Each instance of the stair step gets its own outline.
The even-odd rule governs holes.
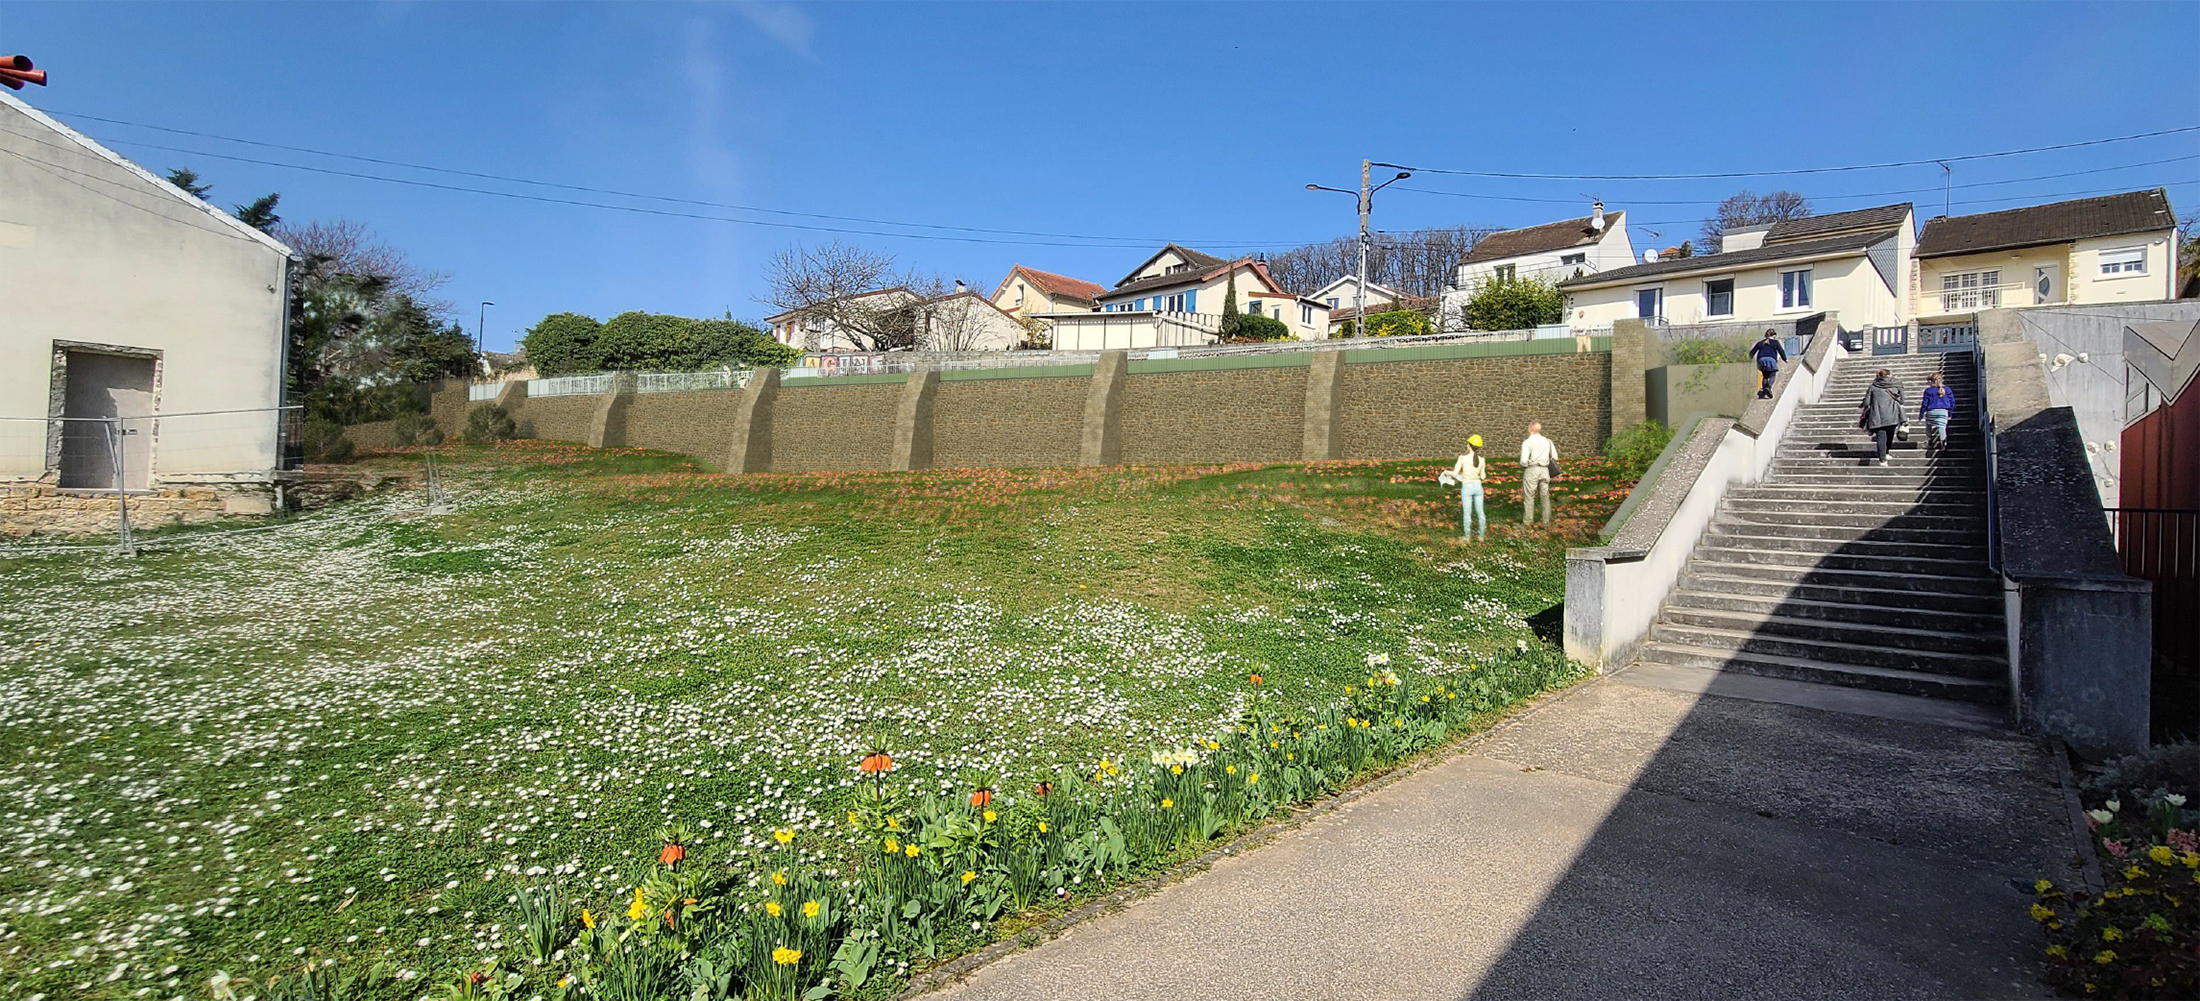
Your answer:
[[[1855,572],[1895,577],[1921,572],[1948,577],[1990,577],[1992,571],[1978,559],[1949,560],[1915,556],[1868,555],[1847,553],[1822,553],[1754,546],[1732,546],[1720,540],[1705,539],[1698,547],[1697,555],[1712,562],[1746,564],[1783,568],[1796,578],[1808,578],[1823,570]]]
[[[1755,595],[1700,589],[1685,584],[1670,593],[1668,608],[1683,608],[1759,617],[1778,616],[1815,622],[1916,629],[1959,635],[1988,635],[1996,640],[1995,650],[2005,648],[2000,615],[1975,608],[1959,611],[1920,608],[1907,599],[1917,596],[1900,592],[1883,592],[1888,600],[1818,600],[1789,595]]]
[[[1866,533],[1843,538],[1812,534],[1798,527],[1790,531],[1781,531],[1782,526],[1763,526],[1726,522],[1716,520],[1704,535],[1702,545],[1781,550],[1793,552],[1951,560],[1983,559],[1986,551],[1982,541],[1947,540],[1908,540],[1874,537],[1866,530],[1834,529],[1846,533],[1861,531]]]
[[[1979,595],[1999,595],[2000,583],[1990,571],[1943,572],[1938,566],[1917,567],[1915,573],[1889,574],[1877,570],[1834,566],[1814,566],[1800,567],[1782,563],[1724,559],[1700,551],[1689,565],[1689,572],[1777,583],[1789,588],[1820,587],[1853,587],[1903,591],[1925,591]]]
[[[1792,658],[1829,665],[1877,667],[1969,678],[1993,679],[2007,676],[2006,658],[1975,653],[1933,651],[1868,644],[1837,639],[1827,640],[1757,632],[1749,630],[1660,622],[1652,624],[1651,639],[1711,650]]]
[[[1855,604],[2000,617],[2005,603],[1994,581],[1969,578],[1945,578],[1945,587],[1898,589],[1845,584],[1799,583],[1791,579],[1756,578],[1725,573],[1717,566],[1692,564],[1678,580],[1678,590],[1704,594],[1721,594],[1753,599],[1788,600],[1829,604]]]
[[[2006,641],[2000,632],[1986,632],[1973,628],[1921,628],[1921,619],[1897,609],[1865,609],[1886,618],[1896,617],[1913,625],[1789,615],[1785,610],[1766,612],[1668,604],[1659,621],[1674,626],[1728,631],[1760,639],[1809,641],[1859,649],[1884,647],[1919,653],[1991,656],[2005,654]],[[1976,626],[1975,617],[1967,623]]]
[[[1749,500],[1731,500],[1722,505],[1718,519],[1754,524],[1803,525],[1821,527],[1887,528],[1982,532],[1985,524],[1983,512],[1963,505],[1929,505],[1930,511],[1920,510],[1918,505],[1874,504],[1868,507],[1815,505],[1805,503]]]
[[[1706,668],[1762,676],[1980,703],[1995,703],[2007,699],[2004,681],[1955,677],[1926,672],[1861,665],[1830,664],[1799,658],[1701,648],[1684,644],[1654,641],[1644,644],[1640,660],[1644,662]]]
[[[1910,504],[1961,504],[1977,509],[1982,506],[1983,488],[1957,489],[1944,486],[1920,488],[1916,486],[1892,482],[1860,484],[1835,489],[1821,484],[1768,483],[1730,489],[1727,496],[1755,500],[1785,500],[1816,503],[1833,502],[1882,505],[1891,503]]]
[[[1862,525],[1827,524],[1813,519],[1774,516],[1754,518],[1723,511],[1712,524],[1712,532],[1729,532],[1735,536],[1821,540],[1839,543],[1867,542],[1874,543],[1911,543],[1983,549],[1985,544],[1984,519],[1939,519],[1945,524],[1932,526],[1880,522]]]

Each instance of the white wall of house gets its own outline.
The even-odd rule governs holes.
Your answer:
[[[1969,312],[1983,308],[2165,300],[2174,297],[2174,232],[2166,230],[2153,233],[2095,238],[2031,248],[1916,260],[1915,314],[1922,316]],[[2129,270],[2131,262],[2140,263],[2142,271]],[[2038,284],[2044,278],[2049,286],[2043,293]],[[1952,278],[1957,289],[1946,287]]]
[[[1328,335],[1330,310],[1327,305],[1313,300],[1307,300],[1285,293],[1273,293],[1264,291],[1242,291],[1241,311],[1248,314],[1257,313],[1284,322],[1294,339],[1303,340],[1325,339]],[[1371,301],[1370,313],[1380,309]]]
[[[1595,244],[1552,252],[1460,264],[1455,270],[1452,286],[1443,293],[1438,320],[1441,329],[1451,329],[1468,301],[1479,288],[1502,267],[1512,268],[1516,277],[1537,279],[1554,283],[1572,278],[1577,270],[1589,275],[1639,263],[1635,257],[1624,219],[1624,212],[1607,214],[1607,231]]]
[[[46,417],[54,388],[57,342],[112,346],[157,357],[151,409],[170,414],[279,407],[284,379],[288,249],[0,92],[0,188],[0,417]],[[267,481],[279,463],[276,413],[169,418],[130,441],[152,449],[150,474],[154,483],[205,480]],[[38,478],[47,472],[46,430],[43,423],[0,421],[0,478]]]
[[[1016,316],[1053,312],[1078,311],[1090,308],[1083,301],[1055,297],[1019,273],[1006,282],[992,301],[1003,311]]]
[[[1061,351],[1082,351],[1156,347],[1192,346],[1214,342],[1219,326],[1219,315],[1145,311],[1081,312],[1053,314],[1043,318],[1053,324],[1053,349]]]
[[[1872,264],[1860,254],[1828,259],[1674,276],[1606,287],[1570,290],[1568,294],[1568,323],[1575,328],[1602,327],[1638,315],[1638,293],[1651,289],[1663,290],[1663,317],[1674,324],[1790,319],[1824,311],[1839,311],[1844,326],[1892,325],[1909,319],[1903,299],[1889,289]],[[1810,272],[1809,304],[1783,305],[1783,272]],[[1709,283],[1720,280],[1733,281],[1733,305],[1729,313],[1710,313]]]
[[[1350,309],[1356,306],[1356,291],[1359,285],[1357,275],[1348,275],[1339,278],[1309,297],[1333,309]],[[1398,302],[1398,296],[1392,291],[1377,283],[1369,282],[1364,302],[1371,313]]]
[[[928,350],[951,351],[1009,350],[1020,346],[1024,332],[1022,326],[979,294],[971,293],[936,300],[926,306],[919,337],[919,347]]]

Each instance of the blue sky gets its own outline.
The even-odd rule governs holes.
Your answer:
[[[548,311],[763,315],[762,262],[778,248],[835,234],[532,202],[227,160],[216,155],[733,218],[1008,242],[839,234],[916,267],[991,288],[1014,262],[1112,284],[1165,239],[1218,252],[1271,251],[1352,231],[1352,199],[1304,191],[1307,181],[1352,187],[1361,157],[1432,167],[1565,174],[1688,173],[1866,163],[2014,149],[2200,124],[2200,80],[2190,66],[2200,4],[1527,5],[1127,4],[11,4],[0,6],[0,51],[24,51],[53,73],[53,86],[21,95],[156,171],[187,164],[213,183],[219,205],[279,189],[285,217],[365,220],[422,264],[455,275],[446,292],[471,328],[479,299],[492,299],[486,341],[500,349]],[[1912,199],[1924,219],[1941,211],[1937,166],[1776,178],[1688,181],[1550,181],[1421,176],[1402,184],[1484,198],[1391,189],[1375,205],[1378,229],[1454,224],[1525,225],[1583,213],[1588,194],[1630,211],[1637,248],[1693,236],[1707,205],[1741,188],[1795,187],[1825,212]],[[2200,204],[2200,160],[2124,166],[2200,154],[2200,132],[1956,165],[1958,186],[2117,166],[2097,174],[1955,189],[1957,214],[2166,183],[2181,214]],[[656,202],[428,173],[71,118],[70,113],[454,169],[765,209],[1067,237],[961,233]]]

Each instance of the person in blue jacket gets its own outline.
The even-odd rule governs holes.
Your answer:
[[[1920,416],[1927,429],[1928,435],[1927,445],[1929,450],[1937,451],[1946,447],[1949,420],[1956,401],[1952,390],[1945,385],[1941,373],[1935,372],[1928,376],[1927,385],[1922,394]]]
[[[1770,399],[1771,388],[1781,363],[1788,357],[1775,329],[1767,329],[1762,339],[1750,348],[1750,354],[1761,374],[1761,383],[1757,396],[1761,399]]]

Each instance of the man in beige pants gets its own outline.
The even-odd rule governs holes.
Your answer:
[[[1528,434],[1521,444],[1520,463],[1522,469],[1523,525],[1534,523],[1537,498],[1542,498],[1543,525],[1550,526],[1553,516],[1550,494],[1550,468],[1558,457],[1554,443],[1541,434],[1542,426],[1539,421],[1531,421],[1528,427]]]

